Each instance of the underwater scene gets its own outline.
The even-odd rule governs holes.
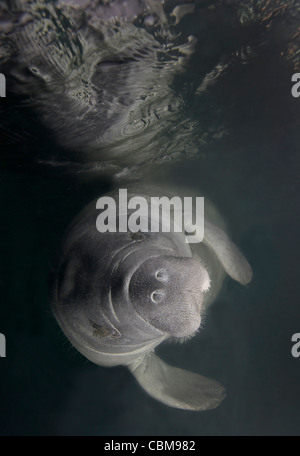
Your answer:
[[[0,244],[0,436],[259,436],[300,435],[300,209],[300,0],[0,0],[0,199],[1,203]]]

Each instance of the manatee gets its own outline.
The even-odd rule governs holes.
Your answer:
[[[182,409],[201,411],[216,408],[225,397],[225,388],[218,382],[193,372],[169,365],[156,355],[155,348],[164,341],[172,339],[184,341],[196,334],[200,326],[203,311],[214,300],[220,289],[225,273],[242,284],[250,283],[252,271],[246,259],[222,228],[208,219],[209,205],[205,205],[204,239],[200,244],[190,244],[186,242],[185,231],[155,232],[147,231],[99,232],[96,227],[96,219],[99,212],[94,201],[83,210],[70,226],[62,242],[51,276],[51,303],[54,314],[62,330],[76,349],[92,362],[101,366],[127,366],[143,389],[154,398],[169,406]],[[117,220],[123,212],[116,193],[111,193],[116,202]],[[128,193],[128,199],[137,195],[145,197],[149,201],[152,193],[135,193]],[[133,212],[132,208],[128,213],[128,218]]]

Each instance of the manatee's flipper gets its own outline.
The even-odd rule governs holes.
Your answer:
[[[224,387],[218,382],[195,373],[168,365],[152,352],[142,360],[130,365],[129,368],[143,389],[154,398],[165,404],[176,408],[188,410],[203,411],[217,407],[226,395]]]
[[[219,261],[228,275],[233,279],[244,285],[250,282],[252,278],[252,271],[251,267],[244,256],[223,230],[205,219],[204,224],[204,236],[202,236],[203,232],[200,227],[193,233],[192,238],[194,238],[194,242],[202,242],[208,246],[216,255]],[[191,233],[195,227],[192,223],[192,217],[185,213],[185,228],[186,232]]]
[[[252,277],[252,271],[251,267],[236,245],[230,240],[228,236],[223,230],[209,222],[205,220],[204,231],[204,237],[203,242],[214,251],[223,267],[229,276],[243,285],[245,285],[251,281]]]

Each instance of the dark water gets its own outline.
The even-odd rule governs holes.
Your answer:
[[[121,145],[114,160],[104,157],[106,145],[101,144],[99,156],[87,148],[83,159],[80,153],[57,140],[60,132],[44,124],[34,105],[23,107],[29,91],[9,90],[6,98],[1,98],[1,172],[0,176],[1,222],[1,291],[0,330],[7,339],[7,358],[0,358],[0,435],[300,435],[300,359],[291,356],[292,334],[300,332],[299,283],[299,139],[300,99],[291,97],[291,75],[300,71],[297,55],[299,48],[293,27],[297,20],[297,1],[270,6],[268,2],[252,2],[256,6],[245,22],[237,22],[234,6],[237,2],[220,2],[213,16],[207,16],[214,2],[203,5],[199,1],[197,13],[182,18],[182,44],[190,32],[197,37],[197,45],[182,73],[165,85],[172,88],[170,98],[179,104],[174,117],[163,119],[180,132],[174,137],[150,119],[151,132],[125,139],[115,131]],[[188,185],[215,203],[227,221],[232,238],[242,250],[252,266],[254,274],[252,282],[244,288],[228,278],[207,317],[205,327],[196,337],[184,344],[168,344],[159,347],[158,353],[171,364],[192,370],[220,381],[226,386],[228,396],[216,410],[205,412],[190,412],[169,408],[148,397],[124,367],[102,368],[90,363],[72,348],[60,330],[51,312],[48,297],[48,276],[53,255],[66,227],[85,204],[114,186],[125,185],[136,178],[171,183],[176,187]],[[198,85],[219,61],[229,65],[211,87],[196,95]],[[168,142],[179,144],[174,155]],[[240,53],[238,60],[231,59],[236,48]],[[156,144],[145,151],[147,140]],[[109,164],[109,169],[100,167],[102,162]],[[159,102],[153,109],[156,114],[160,108]]]

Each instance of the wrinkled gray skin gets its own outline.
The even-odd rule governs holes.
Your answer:
[[[217,382],[194,373],[170,366],[155,355],[155,347],[170,337],[182,340],[192,337],[199,328],[203,309],[209,305],[218,293],[226,273],[244,285],[251,280],[252,272],[247,261],[221,228],[217,227],[206,219],[204,242],[197,244],[186,244],[184,233],[117,233],[99,233],[96,228],[96,218],[99,213],[94,202],[85,209],[73,223],[63,242],[58,262],[53,271],[51,300],[54,313],[62,329],[73,345],[92,362],[102,366],[124,365],[128,367],[142,387],[153,397],[170,406],[190,410],[204,410],[216,407],[225,397],[224,387]],[[135,194],[128,194],[128,199]],[[205,213],[209,213],[208,205]]]

